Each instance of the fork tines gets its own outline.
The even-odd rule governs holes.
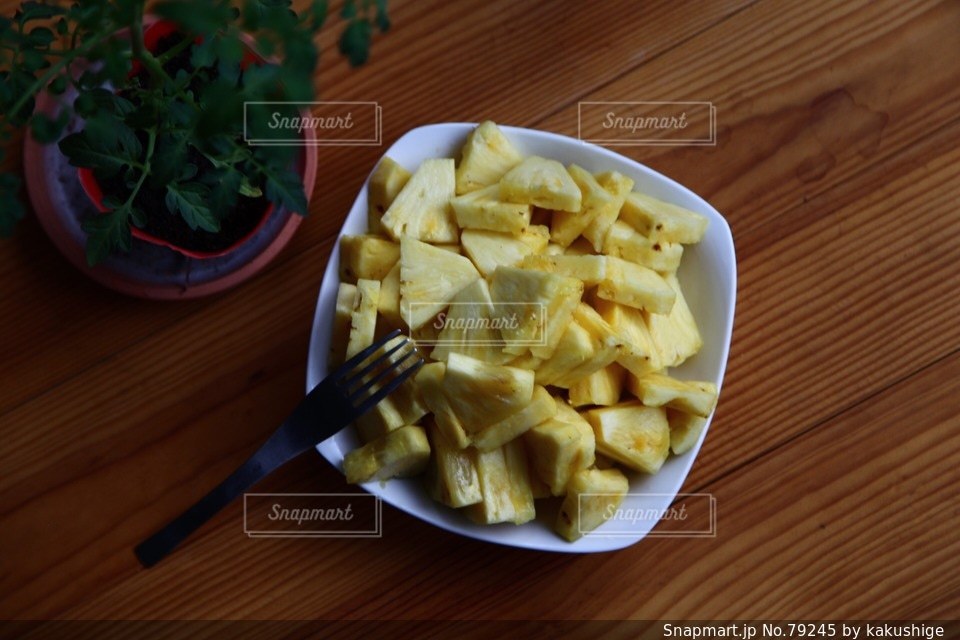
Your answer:
[[[362,412],[371,408],[395,390],[424,364],[424,360],[419,353],[413,340],[401,334],[401,330],[395,330],[345,362],[333,375],[337,387],[353,407]]]

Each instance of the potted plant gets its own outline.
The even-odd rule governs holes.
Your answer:
[[[251,147],[245,134],[266,122],[265,101],[296,113],[295,103],[311,102],[318,51],[312,39],[326,20],[326,2],[315,0],[297,12],[289,0],[167,0],[151,5],[151,15],[145,14],[145,0],[86,0],[72,4],[24,2],[13,17],[0,20],[0,155],[16,130],[27,129],[24,169],[34,209],[48,233],[71,260],[80,255],[90,267],[106,262],[116,271],[126,252],[141,253],[140,263],[184,266],[195,275],[206,260],[216,271],[238,263],[263,265],[289,238],[306,209],[315,174],[316,151],[303,136],[314,132],[291,132],[285,143]],[[389,28],[385,0],[346,1],[342,13],[347,22],[339,48],[355,66],[365,61],[373,30]],[[9,235],[26,210],[19,199],[19,178],[9,172],[0,174],[0,234]],[[70,238],[70,215],[83,239]],[[79,254],[70,243],[86,245]],[[270,227],[269,243],[262,237]]]

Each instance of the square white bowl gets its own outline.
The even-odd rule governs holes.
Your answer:
[[[724,218],[702,198],[673,180],[613,151],[569,137],[530,129],[501,126],[503,131],[524,155],[537,155],[555,159],[566,165],[573,162],[592,172],[615,170],[635,179],[635,189],[707,216],[709,227],[700,244],[686,247],[678,276],[705,343],[700,352],[671,373],[680,378],[713,381],[720,389],[726,365],[732,329],[736,292],[736,260],[731,232]],[[551,522],[538,507],[538,519],[523,525],[504,524],[485,526],[473,524],[463,514],[429,499],[419,478],[365,483],[363,488],[389,504],[434,525],[468,537],[511,546],[550,551],[576,553],[611,551],[638,543],[657,523],[649,519],[628,525],[609,522],[572,544],[563,540],[552,531]],[[671,456],[656,475],[630,473],[630,491],[621,508],[663,510],[671,504],[688,474],[710,426],[710,418],[695,448],[680,456]],[[446,123],[419,127],[403,135],[384,153],[412,172],[426,158],[455,157],[475,123]],[[328,372],[327,359],[338,284],[339,240],[331,255],[320,290],[312,328],[307,375],[307,392],[320,382]],[[348,428],[316,446],[319,453],[340,470],[345,453],[362,444],[353,428]],[[367,221],[367,179],[356,198],[339,235],[365,234]]]

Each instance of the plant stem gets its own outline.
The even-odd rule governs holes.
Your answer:
[[[155,148],[156,140],[157,136],[155,127],[147,130],[148,138],[146,153],[140,176],[123,206],[125,208],[132,207],[134,201],[151,170],[151,161]]]

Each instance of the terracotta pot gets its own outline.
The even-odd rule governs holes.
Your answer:
[[[41,145],[29,134],[24,141],[24,170],[27,188],[36,215],[49,237],[70,262],[93,279],[108,287],[126,294],[153,299],[184,299],[205,296],[236,286],[264,268],[291,239],[303,217],[270,204],[256,228],[232,246],[217,252],[200,252],[184,249],[135,227],[130,228],[135,244],[129,253],[112,256],[95,267],[88,267],[85,256],[85,234],[79,227],[83,218],[106,210],[102,203],[102,193],[91,171],[70,166],[55,144]],[[310,197],[315,183],[317,160],[314,130],[304,130],[304,145],[295,166],[303,181],[305,192]],[[162,37],[173,30],[173,25],[164,21],[148,20],[145,27],[145,44],[151,48]],[[62,100],[71,100],[76,96],[69,92],[60,98],[43,93],[37,97],[37,110],[52,115],[58,111]],[[245,63],[264,60],[253,52],[253,39],[246,38],[249,49]],[[67,133],[77,130],[82,126],[76,121]]]

